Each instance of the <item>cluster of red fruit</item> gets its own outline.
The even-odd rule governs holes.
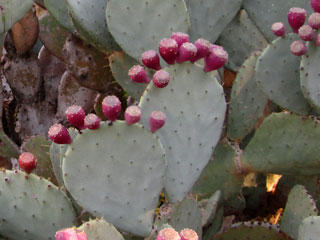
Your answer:
[[[293,54],[297,56],[301,56],[305,54],[307,50],[307,48],[304,41],[312,41],[315,39],[316,46],[320,46],[320,34],[319,32],[315,38],[315,31],[320,29],[320,0],[311,0],[310,3],[311,6],[315,12],[310,15],[308,19],[308,24],[304,24],[306,20],[306,10],[302,8],[296,7],[291,8],[288,13],[288,21],[294,33],[297,33],[302,40],[297,40],[291,43],[290,49]],[[281,37],[285,36],[285,25],[281,22],[275,22],[271,28],[273,33],[277,36]]]
[[[163,228],[158,234],[156,240],[197,240],[199,239],[197,234],[194,230],[190,229],[184,229],[179,232],[181,233],[178,233],[175,229],[171,228]]]
[[[205,63],[204,70],[206,72],[216,70],[224,66],[228,59],[228,54],[221,46],[215,45],[204,39],[198,39],[194,44],[189,42],[189,35],[185,33],[176,32],[171,35],[171,38],[165,38],[160,41],[159,46],[159,52],[162,58],[170,65],[177,63],[182,63],[188,61],[195,62],[203,58]],[[152,78],[154,85],[159,88],[162,88],[168,85],[170,78],[169,73],[162,69],[161,68],[159,54],[154,50],[147,50],[142,55],[142,61],[145,66],[149,68],[157,71]],[[151,81],[142,65],[134,65],[129,71],[128,75],[133,82],[140,83],[148,83]]]

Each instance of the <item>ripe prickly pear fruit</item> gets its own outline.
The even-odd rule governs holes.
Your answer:
[[[50,127],[48,132],[48,136],[51,140],[53,142],[59,144],[70,144],[72,143],[72,139],[69,134],[68,130],[63,126],[60,124],[55,124]]]
[[[298,33],[300,38],[305,41],[312,41],[314,38],[314,31],[312,27],[308,25],[303,25],[303,26],[299,28]]]
[[[153,76],[152,80],[155,86],[159,88],[163,88],[167,86],[169,84],[170,78],[169,73],[167,71],[163,70],[160,70],[156,72]]]
[[[116,96],[112,95],[104,98],[102,102],[102,110],[104,114],[111,122],[115,121],[120,114],[121,112],[121,103],[119,99]]]
[[[198,237],[198,235],[194,230],[190,229],[184,229],[182,230],[181,230],[179,234],[181,238],[181,240],[196,240],[200,239]]]
[[[271,28],[271,29],[275,36],[281,37],[285,35],[285,25],[281,22],[277,22],[273,24]]]
[[[150,82],[150,78],[148,77],[146,72],[144,68],[142,66],[138,65],[134,65],[134,66],[130,68],[128,74],[130,78],[133,82],[140,83],[148,83]]]
[[[310,4],[313,9],[315,12],[319,12],[320,14],[320,0],[310,0]]]
[[[160,70],[161,69],[160,60],[158,53],[154,50],[150,50],[143,52],[142,57],[142,61],[145,66],[151,69],[158,70]]]
[[[295,33],[297,33],[299,29],[304,23],[306,19],[306,10],[302,8],[294,7],[295,8],[291,8],[288,13],[288,21],[291,27]]]
[[[31,153],[29,152],[25,152],[21,154],[18,159],[19,167],[27,173],[29,174],[32,170],[36,167],[37,161],[36,157]]]
[[[177,43],[174,39],[170,38],[165,38],[161,40],[159,44],[159,52],[162,58],[169,64],[174,64],[178,54],[178,51],[179,47]]]
[[[128,125],[131,125],[140,121],[141,117],[141,109],[137,106],[131,106],[127,108],[125,112],[125,120]]]
[[[176,60],[177,63],[180,63],[188,61],[192,61],[195,57],[197,52],[197,48],[194,44],[187,42],[185,42],[180,46],[178,56]]]
[[[188,34],[180,32],[174,32],[173,34],[172,32],[171,38],[175,40],[177,43],[179,48],[183,43],[188,42],[189,42],[189,38],[190,38]]]
[[[85,232],[77,232],[76,229],[72,228],[68,228],[59,231],[55,234],[56,240],[87,240],[87,238]]]
[[[172,228],[165,228],[161,230],[158,234],[156,240],[181,240],[181,239],[178,232],[176,231]]]
[[[213,43],[210,48],[210,53],[204,58],[205,64],[204,70],[205,72],[209,72],[215,70],[216,70],[224,66],[228,59],[228,54],[222,47],[215,45],[214,47]]]
[[[316,37],[315,42],[317,46],[320,46],[320,33],[318,33]]]
[[[72,125],[79,129],[85,129],[84,123],[85,113],[82,107],[77,105],[73,105],[69,107],[68,107],[65,112],[67,119]]]
[[[300,40],[297,40],[291,43],[293,44],[290,45],[290,49],[291,53],[297,56],[301,56],[305,54],[307,50],[306,46],[304,42]]]
[[[202,58],[206,57],[209,54],[210,42],[204,39],[201,39],[201,38],[197,40],[194,45],[197,47],[197,53],[195,57],[193,58],[192,62],[195,62]]]
[[[85,117],[84,122],[85,127],[91,130],[94,130],[99,128],[100,126],[100,121],[101,121],[99,117],[95,114],[89,114]]]
[[[164,113],[160,111],[153,111],[150,116],[149,119],[150,129],[153,134],[155,132],[159,129],[163,127],[166,121],[166,117]]]
[[[320,13],[316,13],[318,12],[314,13],[313,13],[309,16],[308,21],[309,26],[310,26],[314,29],[319,29],[320,27]]]

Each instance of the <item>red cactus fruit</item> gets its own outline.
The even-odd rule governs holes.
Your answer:
[[[314,38],[314,30],[311,26],[307,25],[303,25],[303,26],[299,28],[298,33],[300,38],[305,41],[312,41]]]
[[[317,46],[320,46],[320,33],[318,33],[316,37],[315,42]]]
[[[315,12],[319,12],[320,14],[320,0],[310,0],[310,4],[313,9]]]
[[[85,232],[78,232],[76,229],[72,228],[69,228],[61,230],[57,232],[56,232],[55,236],[56,240],[87,240],[87,238]]]
[[[169,64],[174,64],[178,54],[178,51],[179,47],[177,43],[174,39],[170,38],[165,38],[161,40],[159,44],[159,52],[162,58]]]
[[[31,153],[29,152],[25,152],[21,154],[18,159],[19,167],[25,171],[25,172],[29,174],[32,170],[36,167],[37,161],[36,157]]]
[[[69,134],[68,130],[63,126],[60,124],[55,124],[50,127],[48,132],[48,136],[51,140],[53,142],[59,144],[70,144],[72,143],[72,139]]]
[[[129,76],[132,81],[138,83],[148,83],[150,82],[150,78],[148,77],[146,72],[144,68],[142,66],[138,65],[133,65],[135,66],[131,67],[128,73]]]
[[[161,69],[160,60],[158,53],[154,50],[150,50],[143,52],[142,57],[142,61],[145,66],[151,69],[158,70],[160,70]]]
[[[150,130],[153,133],[157,131],[159,129],[163,127],[166,121],[166,116],[163,112],[159,111],[153,111],[150,116],[149,118]]]
[[[204,58],[205,64],[204,70],[205,72],[209,72],[215,70],[216,70],[224,66],[228,59],[228,54],[223,48],[219,46],[215,46],[211,45],[209,55]]]
[[[306,19],[306,10],[302,8],[294,7],[295,8],[291,8],[288,13],[288,21],[291,27],[295,33],[297,33],[299,29],[304,23]]]
[[[197,40],[194,45],[197,47],[197,53],[195,57],[193,58],[192,62],[198,61],[200,59],[205,57],[209,54],[210,42],[204,39],[201,39],[201,38]]]
[[[131,125],[140,121],[141,117],[141,109],[137,106],[131,106],[127,108],[125,112],[125,120],[128,125]]]
[[[290,45],[290,49],[291,53],[297,56],[301,56],[305,54],[307,50],[306,46],[304,42],[300,40],[297,40],[291,43],[293,44]]]
[[[176,231],[172,228],[165,228],[161,230],[158,234],[156,240],[181,240],[181,239],[178,232]]]
[[[316,13],[318,12],[314,13],[313,13],[309,16],[308,21],[309,26],[310,26],[314,29],[319,29],[320,27],[320,13]]]
[[[156,72],[153,76],[152,80],[155,86],[159,88],[163,88],[167,86],[168,85],[170,80],[170,76],[168,72],[164,70],[160,70]]]
[[[69,107],[68,107],[65,112],[67,119],[72,125],[79,129],[85,129],[84,123],[85,113],[82,107],[77,105],[73,105]]]
[[[112,95],[104,98],[102,102],[102,110],[104,114],[111,122],[115,121],[120,114],[121,112],[121,103],[119,99],[116,96]]]
[[[190,38],[188,34],[186,33],[178,32],[174,32],[173,34],[172,32],[171,38],[175,40],[177,43],[179,48],[183,43],[188,42],[189,42],[189,38]]]
[[[179,234],[181,238],[181,240],[196,240],[200,239],[198,237],[198,235],[194,230],[190,229],[184,229],[182,230],[181,230]]]
[[[85,117],[84,121],[85,127],[91,130],[94,130],[99,128],[100,126],[100,121],[101,121],[99,117],[95,114],[89,114]]]
[[[281,22],[277,22],[273,24],[271,28],[271,29],[275,36],[281,37],[285,35],[285,25]]]
[[[181,63],[187,61],[192,61],[195,57],[197,53],[197,48],[194,44],[187,42],[185,42],[180,46],[178,56],[176,60],[177,63]]]

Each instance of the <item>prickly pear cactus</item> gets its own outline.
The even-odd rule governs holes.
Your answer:
[[[267,104],[268,100],[262,91],[257,87],[255,69],[256,63],[260,54],[259,52],[256,52],[246,60],[239,71],[236,78],[232,88],[231,97],[229,108],[228,123],[227,134],[229,138],[233,140],[242,139],[254,128],[258,121],[263,115],[264,110]]]
[[[33,2],[33,0],[3,0],[1,1],[0,10],[0,34],[6,32],[18,21],[31,9]]]
[[[220,200],[222,195],[220,190],[218,190],[208,199],[204,199],[198,203],[200,207],[201,211],[201,219],[202,227],[210,225],[216,214],[218,210]],[[204,206],[201,207],[200,204],[202,204],[205,202]]]
[[[84,223],[83,225],[78,228],[78,230],[83,231],[84,231],[87,237],[87,240],[107,240],[111,239],[116,240],[124,240],[123,236],[120,233],[114,226],[103,219],[94,219]]]
[[[151,232],[154,212],[157,206],[159,195],[164,186],[164,182],[166,166],[166,162],[163,149],[158,138],[138,124],[128,126],[125,122],[117,121],[110,125],[106,122],[101,123],[99,130],[86,130],[77,136],[69,146],[64,158],[62,167],[65,186],[79,205],[97,217],[103,217],[118,228],[124,231],[128,232],[141,236],[146,236]],[[99,197],[91,198],[97,194],[97,189],[99,192]]]
[[[168,170],[166,176],[166,182],[165,189],[167,199],[171,202],[178,202],[183,200],[194,184],[209,161],[213,151],[219,140],[222,129],[226,107],[223,90],[212,73],[205,73],[199,65],[188,63],[184,63],[170,66],[164,69],[170,74],[171,79],[167,87],[160,89],[151,84],[147,88],[139,104],[143,112],[142,121],[143,125],[149,129],[149,117],[152,111],[163,111],[167,118],[165,126],[156,132],[160,139],[165,149],[168,162]]]
[[[295,239],[299,238],[298,237],[299,231],[299,227],[302,222],[304,218],[311,216],[318,216],[318,211],[314,201],[307,191],[304,187],[300,185],[296,185],[290,192],[288,198],[283,214],[281,218],[280,229]]]
[[[306,217],[302,222],[299,228],[299,231],[298,240],[315,240],[319,239],[320,231],[319,227],[320,223],[320,216],[309,216],[311,217]]]
[[[259,86],[269,99],[280,106],[290,111],[292,111],[302,115],[306,115],[310,113],[311,109],[307,101],[303,96],[300,85],[300,73],[299,75],[300,58],[294,55],[290,51],[290,43],[299,38],[297,35],[289,34],[284,37],[278,38],[265,48],[259,58],[256,67],[256,80]]]
[[[65,193],[50,182],[32,174],[26,174],[20,171],[14,171],[4,170],[0,172],[0,204],[7,207],[0,208],[0,215],[1,219],[0,230],[1,234],[12,239],[40,240],[47,239],[54,239],[55,232],[63,228],[73,226],[76,221],[76,217],[70,201],[66,197]]]
[[[111,34],[124,51],[133,58],[140,59],[142,52],[152,49],[157,49],[159,43],[162,38],[171,36],[172,32],[188,32],[190,24],[185,2],[182,0],[165,0],[161,1],[155,0],[144,1],[138,0],[109,0],[107,5],[106,14],[107,23]]]
[[[284,112],[280,113],[274,113],[265,119],[260,128],[256,130],[255,134],[243,152],[241,159],[241,164],[244,170],[256,172],[271,173],[286,175],[311,175],[320,174],[319,164],[317,154],[317,150],[320,146],[317,140],[320,136],[320,130],[318,120],[293,114]]]

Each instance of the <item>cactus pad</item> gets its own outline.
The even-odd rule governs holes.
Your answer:
[[[302,222],[299,228],[299,231],[298,240],[317,240],[319,239],[320,231],[319,224],[320,226],[320,216],[312,216],[305,218]]]
[[[184,0],[164,0],[160,1],[156,0],[150,0],[146,1],[138,0],[109,0],[106,11],[106,17],[109,30],[117,42],[125,52],[133,58],[140,59],[143,52],[152,49],[157,49],[161,39],[171,36],[172,32],[187,32],[190,25],[189,18]]]
[[[154,214],[154,210],[156,209],[160,192],[164,186],[164,182],[166,163],[163,149],[158,139],[140,125],[136,124],[128,126],[124,121],[115,121],[110,127],[107,122],[103,122],[98,130],[84,130],[82,134],[78,134],[69,146],[64,159],[62,167],[65,186],[79,205],[97,217],[103,217],[118,228],[127,232],[142,236],[147,236],[151,231]],[[97,189],[99,192],[98,196],[96,193]]]

